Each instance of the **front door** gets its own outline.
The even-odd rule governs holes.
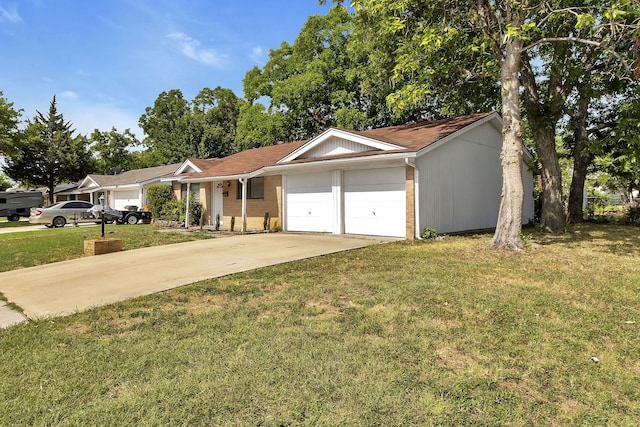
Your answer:
[[[217,217],[219,214],[221,228],[223,224],[223,190],[224,190],[222,180],[217,182],[213,182],[213,198],[212,202],[213,204],[211,212],[212,212],[211,224],[215,226]]]

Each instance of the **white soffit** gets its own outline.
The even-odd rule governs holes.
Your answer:
[[[406,149],[405,147],[399,146],[356,134],[347,131],[331,128],[319,135],[278,162],[279,163],[289,162],[298,159],[310,158],[317,157],[313,154],[324,155],[338,154],[330,147],[326,150],[322,150],[321,146],[327,144],[333,144],[336,150],[348,150],[341,152],[356,152],[378,150],[385,151]]]

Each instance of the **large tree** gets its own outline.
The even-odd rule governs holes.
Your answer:
[[[91,144],[90,148],[96,161],[95,172],[102,174],[112,174],[118,171],[124,171],[136,168],[135,160],[131,150],[140,144],[134,134],[128,128],[121,134],[114,126],[109,132],[101,131],[97,129],[91,134],[90,139]]]
[[[312,137],[332,126],[353,129],[361,129],[392,124],[392,116],[385,100],[386,93],[362,87],[367,68],[367,57],[362,50],[355,49],[355,43],[350,46],[353,35],[353,18],[348,9],[337,4],[325,15],[313,15],[308,18],[292,45],[284,41],[279,48],[270,51],[269,60],[262,68],[255,67],[247,72],[243,81],[245,98],[251,105],[243,109],[238,130],[238,139],[241,146],[251,142],[272,143],[278,140],[293,141]],[[265,111],[258,105],[263,101],[269,104]],[[260,131],[267,131],[266,139],[259,135]],[[407,117],[404,111],[402,121]]]
[[[139,122],[146,135],[143,144],[154,151],[163,163],[176,163],[190,157],[205,158],[222,157],[235,152],[234,142],[236,134],[236,126],[242,102],[230,89],[216,87],[215,89],[203,88],[192,102],[185,100],[181,91],[176,89],[161,93],[156,100],[153,107],[147,107]]]
[[[8,101],[3,95],[3,91],[0,91],[0,156],[8,155],[10,150],[16,143],[16,141],[20,134],[19,127],[21,114],[21,110],[16,110],[13,103]]]
[[[397,91],[386,99],[398,108],[427,100],[443,106],[444,111],[469,99],[475,105],[479,94],[490,89],[492,81],[500,87],[503,120],[503,188],[501,208],[492,247],[521,248],[520,225],[522,186],[519,168],[521,156],[522,121],[520,117],[520,74],[524,85],[526,121],[532,126],[536,148],[542,160],[546,187],[543,203],[547,210],[545,226],[551,231],[563,231],[563,214],[560,191],[561,185],[555,149],[555,126],[563,111],[564,101],[572,86],[567,83],[566,64],[572,59],[573,45],[584,44],[598,46],[602,51],[615,56],[609,35],[637,31],[632,14],[637,12],[637,2],[612,3],[596,8],[584,8],[584,2],[570,1],[507,0],[496,2],[486,0],[462,2],[402,0],[357,0],[357,13],[375,17],[382,34],[392,34],[400,40],[399,46],[394,52],[394,68],[393,79],[398,85]],[[584,38],[577,37],[586,22],[594,24],[584,32]]]
[[[7,152],[5,173],[14,180],[29,185],[49,188],[49,201],[53,203],[54,189],[55,185],[60,183],[79,180],[92,170],[91,156],[88,151],[88,139],[82,135],[74,137],[74,130],[71,123],[65,120],[62,113],[58,113],[56,99],[54,95],[47,115],[38,112],[34,120],[29,122],[21,137],[17,139]]]

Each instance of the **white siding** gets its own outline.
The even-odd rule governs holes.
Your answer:
[[[392,168],[346,171],[344,173],[344,218],[345,234],[357,234],[404,237],[406,233],[406,220],[405,167]]]
[[[336,137],[332,137],[303,155],[299,158],[314,158],[333,155],[347,154],[349,153],[369,151],[373,150],[373,148],[356,142]]]
[[[322,172],[310,174],[286,176],[286,231],[334,232],[333,219],[334,208],[333,203],[332,172]]]
[[[496,225],[502,185],[502,172],[500,160],[501,138],[500,132],[488,123],[466,133],[460,138],[446,142],[421,156],[416,163],[419,169],[419,204],[420,220],[418,225],[420,234],[425,227],[435,228],[439,233],[444,233],[478,229],[492,228]]]

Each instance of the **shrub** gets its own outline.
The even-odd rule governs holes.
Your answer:
[[[235,223],[235,216],[233,216],[231,217],[230,226],[230,231],[232,232],[234,231]]]
[[[199,225],[202,214],[204,210],[203,206],[199,200],[195,200],[192,196],[189,201],[189,225]],[[186,211],[183,215],[186,217]]]
[[[152,185],[147,188],[147,203],[149,206],[153,218],[164,219],[162,216],[163,206],[173,200],[173,194],[172,190],[170,186],[157,184],[156,185]]]
[[[426,240],[435,240],[438,236],[438,234],[436,230],[428,227],[424,229],[424,230],[421,237]]]
[[[270,231],[273,232],[278,232],[282,231],[282,228],[276,220],[273,226]]]
[[[266,212],[264,215],[263,226],[263,230],[265,230],[265,231],[269,229],[269,223],[270,217],[269,212]]]
[[[630,225],[631,224],[636,225],[640,225],[640,205],[637,203],[629,203],[628,207],[627,208],[627,219]]]
[[[221,213],[217,213],[216,215],[215,222],[215,230],[218,231],[220,230],[221,221],[220,214]]]

